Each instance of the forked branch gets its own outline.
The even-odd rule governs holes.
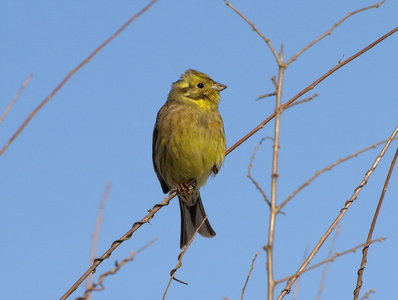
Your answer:
[[[352,56],[345,60],[341,61],[334,67],[327,72],[305,88],[284,104],[280,107],[283,109],[290,105],[303,95],[317,86],[317,85],[339,69],[352,61],[384,40],[393,34],[398,31],[398,26],[392,30],[381,37],[375,41]],[[261,129],[270,121],[275,117],[275,112],[266,119],[237,142],[226,151],[226,155],[227,155],[237,148],[240,145]]]
[[[323,34],[316,39],[301,50],[292,57],[287,63],[288,64],[289,64],[297,59],[300,55],[322,39],[327,36],[332,34],[332,31],[350,17],[356,14],[369,9],[376,8],[383,4],[386,0],[384,0],[374,5],[359,9],[353,12],[349,12],[346,16],[336,23],[328,30]]]
[[[355,247],[340,253],[337,252],[332,256],[312,266],[307,268],[301,272],[300,273],[296,273],[292,275],[287,276],[276,281],[276,283],[280,283],[286,281],[295,276],[300,276],[304,273],[314,269],[322,265],[327,263],[332,262],[337,258],[352,252],[353,253],[354,253],[359,249],[365,246],[365,242]],[[370,241],[370,243],[381,242],[382,242],[386,239],[384,238],[380,238]]]
[[[323,173],[330,170],[334,167],[352,158],[357,156],[362,153],[371,149],[375,148],[381,144],[382,144],[388,141],[389,140],[384,140],[372,145],[367,147],[348,156],[347,157],[338,159],[338,160],[330,165],[319,171],[316,171],[315,174],[304,183],[291,194],[280,204],[279,208],[280,210],[296,195],[303,189],[307,186],[315,179]],[[394,138],[394,140],[396,139],[398,138]]]
[[[308,265],[323,244],[345,214],[352,203],[356,200],[358,195],[362,189],[367,183],[368,180],[373,173],[382,158],[390,145],[392,141],[398,133],[398,127],[396,127],[392,134],[379,154],[376,158],[370,169],[366,173],[363,179],[359,185],[354,191],[353,195],[346,202],[344,206],[336,218],[317,244],[313,250],[297,272],[297,273],[301,273]],[[297,280],[298,276],[293,276],[277,299],[279,300],[283,299],[284,296],[289,293],[293,284]]]

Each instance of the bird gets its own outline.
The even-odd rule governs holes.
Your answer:
[[[215,176],[223,165],[225,157],[226,143],[223,121],[218,109],[220,98],[219,92],[228,87],[211,79],[208,75],[189,68],[178,81],[174,82],[165,103],[158,112],[153,132],[152,155],[154,169],[164,194],[177,189],[181,216],[180,249],[187,245],[206,216],[199,190],[205,184],[211,175]],[[207,218],[199,230],[199,234],[205,237],[214,237],[216,234]],[[193,182],[194,188],[189,190],[189,185]]]

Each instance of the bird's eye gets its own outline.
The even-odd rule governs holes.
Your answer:
[[[202,83],[198,83],[197,86],[199,88],[203,88],[204,86],[204,84]]]

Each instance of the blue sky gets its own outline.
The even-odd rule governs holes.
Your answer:
[[[98,244],[98,256],[104,252],[155,204],[164,197],[152,167],[151,154],[152,131],[157,111],[165,101],[171,85],[186,69],[193,68],[208,74],[215,80],[228,86],[221,94],[220,111],[223,117],[229,147],[274,112],[274,97],[255,101],[259,95],[274,91],[270,78],[279,72],[274,58],[263,40],[234,12],[221,1],[158,1],[151,9],[140,17],[71,78],[46,106],[37,114],[0,158],[0,233],[1,297],[5,299],[56,299],[61,297],[89,266],[91,239],[101,198],[107,182],[112,182]],[[398,40],[395,34],[331,76],[306,95],[319,94],[313,101],[286,110],[282,115],[277,197],[278,204],[317,171],[344,157],[387,138],[397,125],[398,89],[396,77]],[[1,40],[0,55],[1,114],[30,73],[34,76],[0,126],[0,143],[2,147],[37,105],[49,95],[65,76],[149,1],[108,1],[53,2],[11,1],[0,9]],[[178,279],[188,282],[188,287],[173,281],[166,299],[238,299],[255,253],[260,251],[245,293],[245,299],[264,299],[266,292],[266,255],[262,248],[267,241],[269,211],[267,205],[246,175],[253,150],[262,138],[273,135],[273,121],[230,154],[219,174],[200,191],[209,219],[218,235],[212,239],[197,237],[185,256],[182,268],[175,274]],[[306,249],[311,250],[335,218],[381,150],[379,146],[323,174],[296,196],[277,218],[275,242],[275,278],[284,277],[297,271]],[[94,293],[92,299],[161,299],[179,254],[180,217],[177,201],[173,200],[169,206],[162,209],[150,223],[140,228],[131,239],[123,244],[97,270],[96,277],[155,238],[159,239],[113,276],[106,278],[104,291]],[[279,51],[282,43],[286,60],[327,30],[349,12],[376,3],[369,1],[322,2],[318,1],[236,1],[230,2],[251,20]],[[342,58],[347,58],[397,26],[398,2],[388,1],[379,8],[366,11],[351,17],[327,37],[304,53],[286,69],[282,97],[285,102],[335,65]],[[397,173],[395,169],[374,233],[374,238],[385,237],[386,241],[371,245],[363,280],[362,295],[371,289],[377,289],[370,299],[389,299],[396,268],[398,194]],[[395,141],[342,221],[334,252],[343,252],[364,242],[391,161],[397,146]],[[361,250],[338,259],[329,266],[322,299],[350,299],[356,283],[356,275],[361,259]],[[265,139],[257,153],[251,173],[270,196],[272,142]],[[322,267],[301,276],[298,299],[315,299],[320,285]],[[314,263],[326,259],[331,242],[330,238],[315,258]],[[82,296],[84,290],[81,286],[69,299]],[[284,288],[282,283],[276,287],[276,295]]]

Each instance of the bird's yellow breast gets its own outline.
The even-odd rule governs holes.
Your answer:
[[[204,185],[211,174],[214,165],[219,169],[223,163],[226,145],[222,120],[217,110],[209,112],[206,106],[198,101],[198,107],[194,109],[188,105],[168,106],[158,123],[158,148],[162,154],[158,160],[159,171],[164,179],[171,188],[175,188],[178,184],[186,182],[192,179],[196,179],[198,187]]]

